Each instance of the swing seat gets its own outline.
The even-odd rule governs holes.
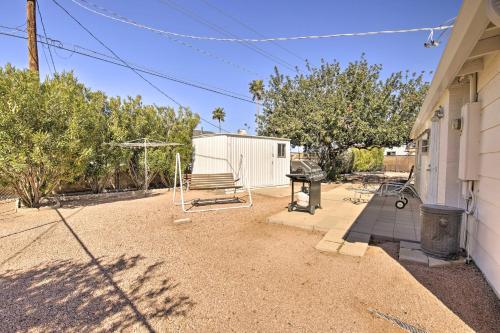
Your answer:
[[[248,208],[253,207],[252,196],[250,187],[236,184],[241,178],[234,179],[233,173],[192,174],[183,176],[181,170],[182,170],[179,152],[176,155],[176,164],[174,184],[179,183],[181,201],[176,203],[176,184],[174,187],[173,200],[174,204],[182,206],[182,210],[186,213],[190,213],[212,211],[216,211],[225,209]],[[188,178],[187,186],[189,190],[234,190],[234,197],[226,198],[213,198],[195,199],[188,201],[184,200],[183,182],[182,181],[183,177],[187,180]],[[192,209],[193,207],[217,205],[222,204],[230,204],[233,203],[241,203],[237,205],[215,208],[217,207],[210,208]],[[236,196],[237,189],[241,189],[245,188],[248,195],[248,202],[244,199]],[[242,161],[243,156],[239,157]],[[191,207],[186,206],[191,205]]]
[[[230,189],[239,189],[244,187],[240,185],[236,185],[237,180],[234,179],[232,173],[216,173],[212,174],[191,174],[190,181],[189,190],[207,190]]]

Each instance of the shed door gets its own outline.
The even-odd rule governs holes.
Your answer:
[[[277,150],[274,142],[266,140],[262,140],[262,146],[261,159],[259,165],[261,170],[258,174],[261,180],[257,180],[258,186],[272,186],[274,183],[274,169]]]

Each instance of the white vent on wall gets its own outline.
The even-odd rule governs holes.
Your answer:
[[[490,21],[497,26],[500,27],[500,0],[487,0],[487,15]]]

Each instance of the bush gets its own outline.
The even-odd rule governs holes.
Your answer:
[[[120,168],[129,172],[138,187],[142,187],[144,176],[143,150],[128,150],[110,146],[105,143],[147,138],[153,140],[177,142],[183,144],[179,149],[185,166],[190,162],[192,133],[200,118],[188,110],[183,109],[176,112],[173,108],[142,104],[140,96],[125,99],[107,98],[103,92],[94,92],[77,81],[72,72],[59,74],[40,82],[37,74],[27,70],[20,70],[8,65],[0,70],[0,184],[13,188],[25,206],[38,207],[41,199],[52,193],[61,182],[70,183],[83,180],[96,192],[102,191],[115,171]],[[171,148],[157,148],[148,153],[150,166],[148,183],[156,176],[170,177],[174,163],[174,155]]]
[[[381,171],[383,168],[384,148],[371,148],[367,149],[351,148],[352,152],[354,156],[353,167],[353,171],[365,172],[368,171]]]

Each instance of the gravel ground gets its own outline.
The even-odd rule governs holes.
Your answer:
[[[371,246],[363,258],[323,254],[313,248],[323,235],[278,225],[264,224],[265,217],[286,207],[287,199],[256,195],[253,208],[185,215],[171,203],[171,192],[163,192],[146,198],[109,202],[88,202],[54,210],[28,211],[0,215],[0,332],[95,331],[152,331],[209,332],[213,331],[312,332],[401,332],[400,328],[388,321],[372,314],[368,309],[372,308],[419,328],[434,332],[494,331],[500,327],[500,314],[498,301],[474,267],[446,268],[430,271],[426,268],[409,265],[401,266],[394,258],[398,247],[388,243]],[[174,225],[173,220],[187,216],[193,219],[191,224]]]

